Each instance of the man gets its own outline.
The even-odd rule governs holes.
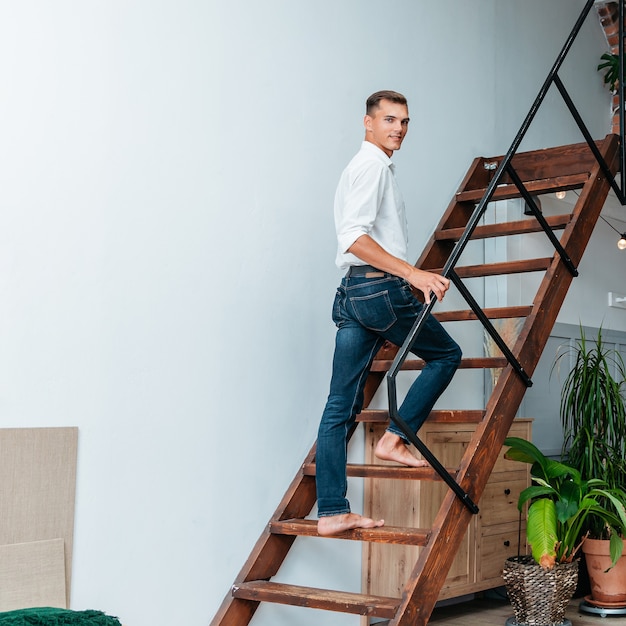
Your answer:
[[[332,535],[351,529],[383,526],[385,520],[374,520],[352,512],[346,496],[347,488],[346,469],[347,435],[362,407],[364,385],[373,359],[385,340],[401,346],[424,306],[412,293],[411,285],[422,292],[428,304],[431,293],[440,301],[450,286],[447,278],[415,268],[407,260],[407,229],[404,204],[394,176],[394,167],[390,158],[401,146],[408,129],[409,118],[406,98],[397,92],[380,90],[367,99],[365,120],[365,139],[360,150],[343,172],[335,196],[335,221],[338,241],[337,266],[347,272],[337,291],[333,308],[333,319],[337,326],[337,331],[330,392],[319,428],[316,457],[316,478],[320,535]],[[433,316],[429,316],[412,350],[427,363],[408,392],[398,412],[415,433],[426,419],[437,399],[449,383],[460,362],[461,350]],[[414,467],[427,465],[412,454],[401,431],[392,423],[378,443],[374,453],[378,458]]]

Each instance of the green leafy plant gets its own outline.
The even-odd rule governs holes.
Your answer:
[[[579,471],[565,463],[548,458],[531,442],[515,437],[508,437],[504,444],[510,447],[504,456],[509,459],[531,464],[531,476],[534,484],[522,491],[518,500],[518,510],[523,511],[525,504],[530,503],[527,516],[527,539],[531,547],[534,560],[543,568],[550,569],[559,563],[572,561],[585,538],[582,530],[588,517],[592,514],[603,521],[611,538],[610,550],[613,565],[618,561],[623,549],[623,543],[620,538],[626,528],[626,492],[618,488],[608,488],[605,481],[598,479],[583,480]]]
[[[564,358],[574,356],[574,363],[565,380],[561,392],[560,413],[564,434],[564,441],[562,455],[565,462],[578,470],[584,480],[595,478],[603,480],[609,488],[626,488],[626,407],[623,396],[623,391],[626,384],[626,368],[621,354],[604,343],[600,328],[595,341],[586,340],[582,327],[576,345],[556,356],[555,367]],[[605,527],[601,519],[590,516],[585,531],[589,530],[594,537],[603,538]]]
[[[619,62],[619,56],[616,54],[605,53],[600,56],[604,63],[600,63],[597,67],[597,71],[605,70],[603,81],[609,88],[612,92],[616,92],[620,81]]]

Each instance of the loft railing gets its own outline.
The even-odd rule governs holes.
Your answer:
[[[532,386],[532,381],[464,285],[454,269],[504,174],[508,174],[518,189],[568,269],[575,277],[578,273],[576,268],[546,222],[535,201],[513,168],[512,160],[552,85],[557,88],[622,206],[626,200],[609,167],[602,156],[567,91],[558,73],[595,1],[588,0],[551,69],[509,149],[497,168],[483,196],[470,218],[463,234],[455,246],[442,271],[442,275],[450,279],[459,291],[511,365],[527,386]],[[431,292],[429,304],[425,304],[420,315],[396,356],[386,377],[388,389],[390,419],[403,431],[407,438],[420,452],[424,458],[455,493],[472,513],[478,513],[478,507],[425,445],[410,428],[398,413],[396,378],[436,301],[435,295]],[[620,179],[623,187],[625,178],[624,171],[626,160],[624,152],[624,80],[619,80],[620,155]],[[624,58],[624,0],[619,0],[619,76],[623,78]]]

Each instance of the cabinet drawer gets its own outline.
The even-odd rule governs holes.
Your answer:
[[[526,530],[524,524],[519,534],[518,524],[504,524],[497,527],[492,527],[481,535],[479,550],[480,550],[478,580],[500,579],[505,560],[510,557],[527,553],[526,544]],[[491,534],[490,530],[498,531]]]
[[[500,524],[508,522],[514,522],[519,519],[519,512],[517,508],[517,504],[520,492],[527,487],[527,482],[525,478],[520,478],[510,481],[492,482],[488,483],[482,496],[479,503],[480,513],[480,517],[483,526],[493,524]]]

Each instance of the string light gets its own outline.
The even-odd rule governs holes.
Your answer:
[[[621,250],[626,250],[626,232],[622,233],[618,230],[609,222],[601,215],[598,216],[616,232],[621,236],[617,243],[617,247]],[[560,199],[565,197],[566,192],[556,192],[556,197]],[[574,192],[578,197],[581,195],[574,191]],[[561,196],[558,194],[564,194]]]
[[[562,200],[566,197],[567,193],[566,191],[557,191],[555,194],[556,198],[560,200]]]
[[[616,232],[620,235],[620,238],[617,243],[617,247],[621,250],[625,250],[626,248],[626,233],[621,233],[601,215],[599,217]]]

